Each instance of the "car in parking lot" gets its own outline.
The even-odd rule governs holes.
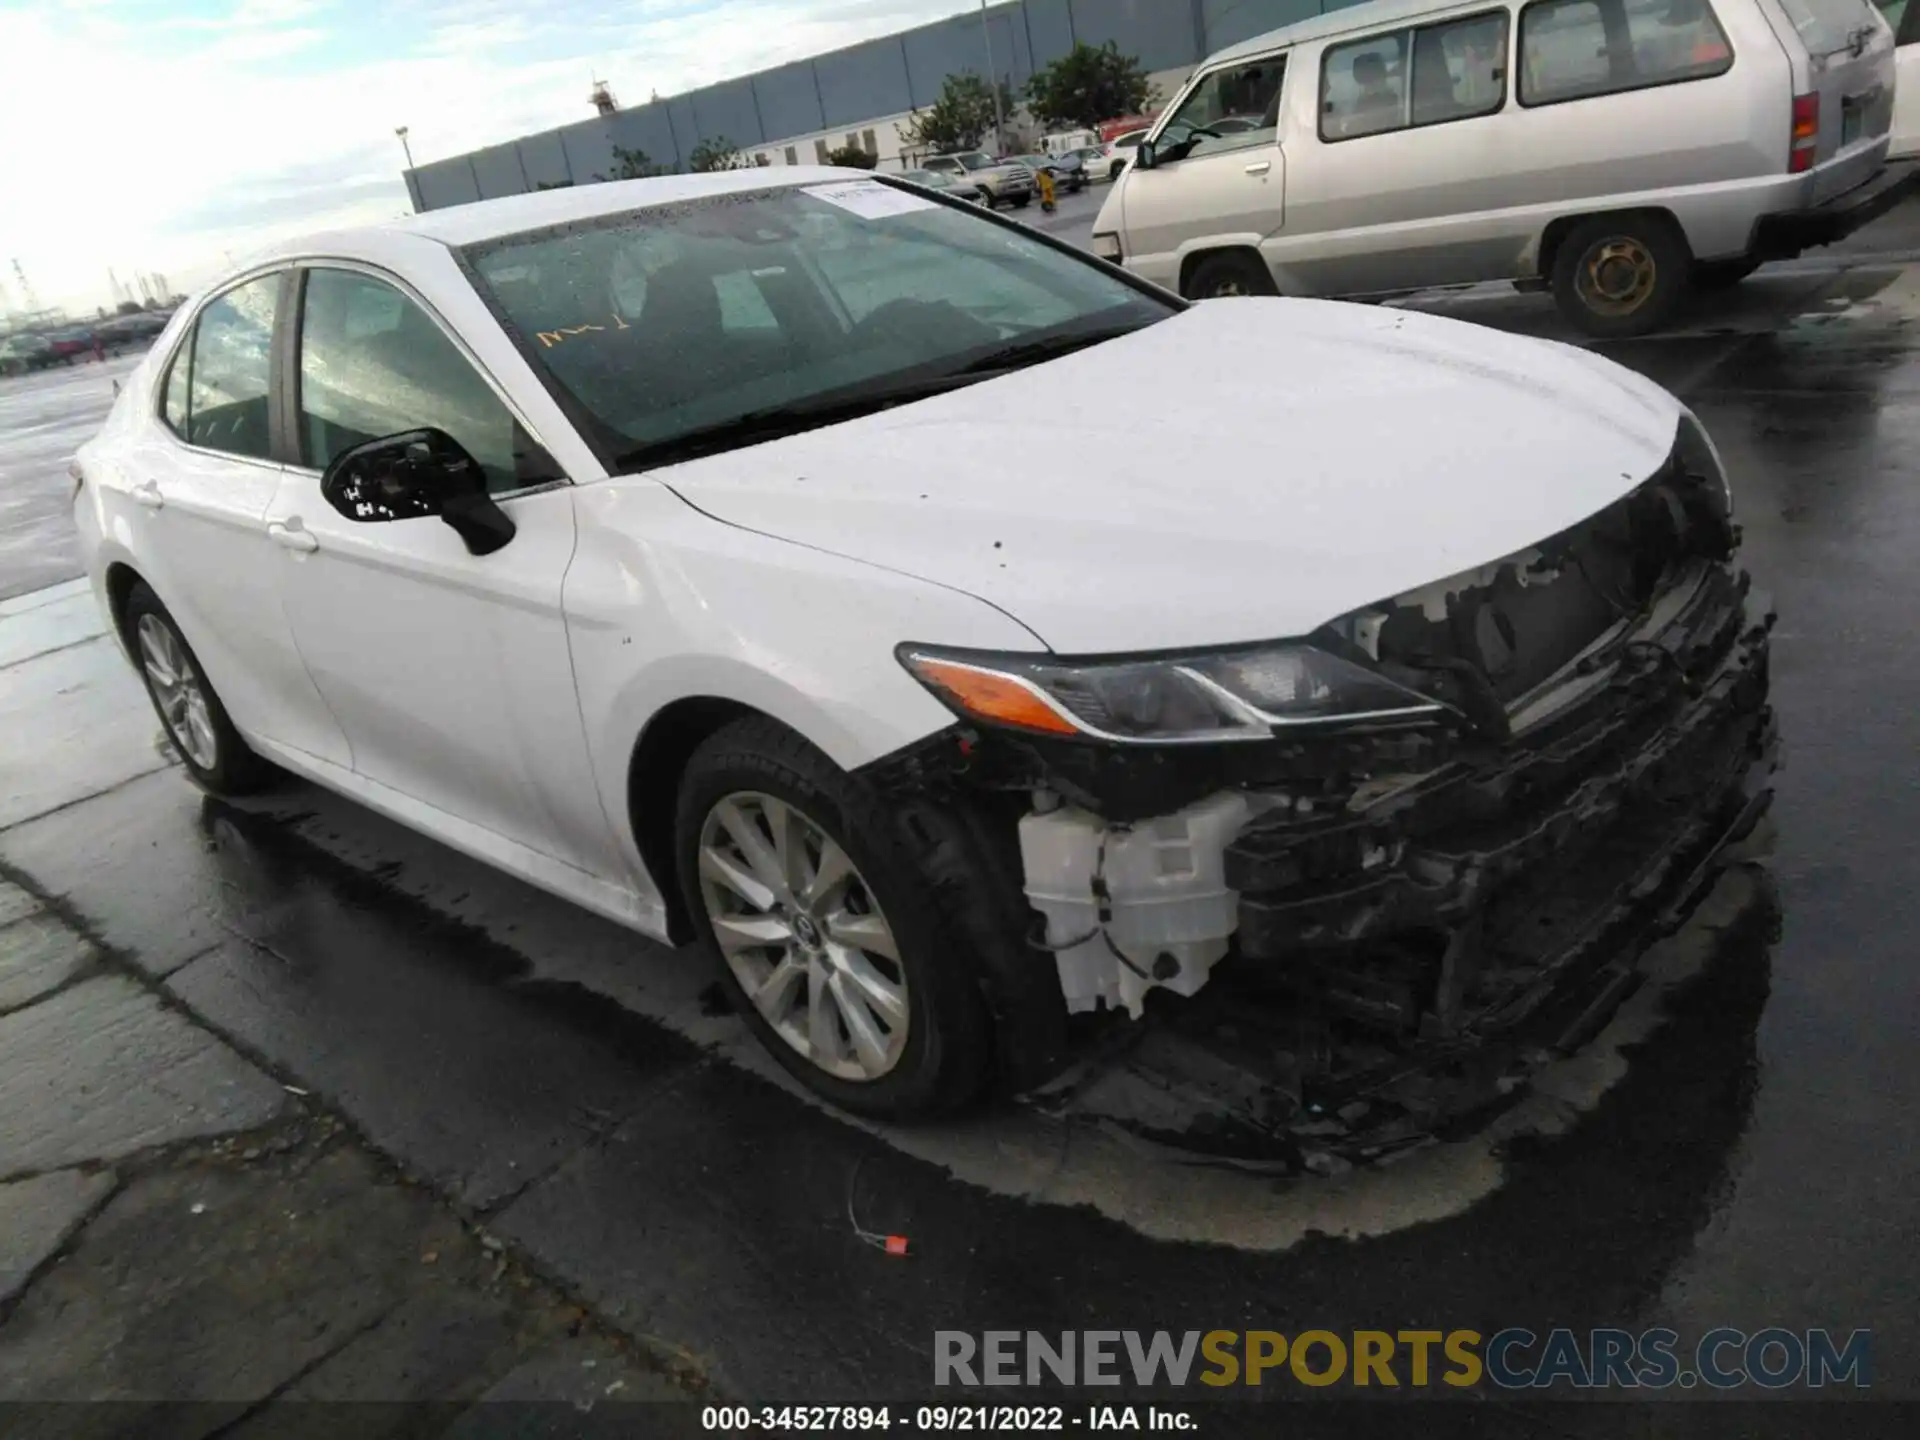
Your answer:
[[[1034,176],[1027,166],[1017,161],[999,161],[979,150],[954,154],[929,156],[922,161],[920,168],[946,174],[959,183],[975,185],[985,193],[988,208],[996,208],[1005,205],[1023,209],[1031,203],[1034,191]]]
[[[1562,906],[1543,929],[1541,899],[1574,892],[1637,914],[1758,812],[1752,769],[1767,747],[1767,619],[1739,567],[1727,476],[1698,420],[1658,386],[1589,353],[1423,315],[1296,299],[1195,306],[1059,241],[887,176],[802,167],[634,180],[492,200],[279,244],[184,305],[75,460],[74,513],[91,582],[189,776],[216,795],[247,791],[284,767],[652,938],[701,941],[728,995],[774,1056],[828,1100],[871,1115],[922,1116],[1046,1077],[1072,1056],[1078,1016],[1194,996],[1228,950],[1301,986],[1311,1014],[1352,1011],[1421,1034],[1470,1035],[1609,972]],[[1213,376],[1115,427],[1105,397],[1145,373]]]
[[[1121,133],[1105,144],[1103,150],[1106,178],[1111,182],[1117,182],[1124,170],[1134,159],[1139,145],[1149,133],[1148,129],[1142,128]]]
[[[978,204],[989,204],[990,194],[984,187],[969,180],[959,179],[947,172],[923,169],[911,169],[902,173],[902,179]]]
[[[1551,291],[1569,320],[1596,337],[1636,335],[1660,327],[1689,289],[1733,285],[1762,263],[1842,239],[1920,188],[1920,163],[1886,163],[1896,99],[1894,35],[1866,0],[1537,0],[1493,8],[1467,0],[1380,0],[1315,17],[1224,50],[1201,66],[1146,139],[1095,223],[1095,248],[1149,278],[1196,298],[1238,294],[1357,295],[1498,280]]]

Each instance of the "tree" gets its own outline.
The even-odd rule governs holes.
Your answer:
[[[751,168],[754,162],[723,135],[704,140],[695,145],[689,157],[689,168],[695,172],[712,172]]]
[[[1092,128],[1109,119],[1143,113],[1152,101],[1152,88],[1136,57],[1121,55],[1116,44],[1111,41],[1097,48],[1080,42],[1067,54],[1036,71],[1028,85],[1029,102],[1036,118],[1049,129]]]
[[[985,80],[971,72],[947,75],[937,100],[925,112],[915,108],[910,121],[896,127],[904,144],[910,149],[936,153],[970,150],[979,147],[983,137],[992,132],[995,122],[994,91]],[[1001,116],[1009,116],[1015,106],[1010,89],[1004,81],[999,83]]]
[[[872,170],[877,166],[878,155],[855,145],[845,145],[828,152],[827,163],[834,166]]]
[[[614,161],[613,174],[595,174],[594,179],[602,182],[651,177],[666,173],[665,167],[652,161],[645,151],[614,145],[612,151]]]

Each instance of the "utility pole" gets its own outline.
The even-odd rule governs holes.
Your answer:
[[[16,258],[11,263],[16,283],[28,312],[39,312],[40,302],[24,271],[20,261]]]
[[[406,159],[408,170],[417,168],[412,157],[408,140],[409,127],[404,124],[395,128],[395,133],[401,142]]]
[[[988,73],[987,78],[993,102],[995,121],[995,141],[994,150],[997,155],[1004,143],[1004,124],[1000,96],[1000,88],[993,57],[988,9],[988,0],[981,0],[980,7]]]

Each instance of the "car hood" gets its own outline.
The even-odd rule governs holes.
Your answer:
[[[1205,303],[1136,333],[1016,373],[849,422],[655,472],[691,504],[721,521],[963,590],[1003,609],[1061,654],[1156,650],[1297,636],[1351,610],[1504,557],[1596,513],[1654,471],[1670,451],[1682,407],[1660,387],[1585,351],[1413,312],[1319,301],[1242,298]]]

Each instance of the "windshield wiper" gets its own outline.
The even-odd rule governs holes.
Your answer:
[[[1144,326],[1139,321],[1127,324],[1077,330],[1033,340],[1019,341],[992,349],[969,362],[957,373],[971,375],[1008,370],[1037,363],[1124,336]]]
[[[822,397],[794,404],[750,411],[732,419],[628,450],[614,457],[612,469],[615,474],[632,474],[660,465],[671,464],[777,439],[874,413],[990,378],[987,374],[967,370],[943,372],[911,381]]]
[[[612,473],[629,474],[777,439],[853,419],[989,379],[1006,372],[1095,345],[1143,327],[1138,323],[1081,330],[994,347],[956,368],[902,382],[834,393],[793,404],[766,408],[619,453],[613,458]]]

